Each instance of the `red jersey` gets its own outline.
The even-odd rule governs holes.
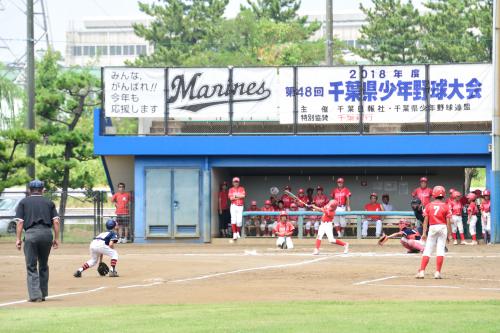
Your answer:
[[[220,205],[220,209],[222,210],[226,210],[229,208],[228,201],[228,191],[219,191],[219,196],[218,194]]]
[[[462,209],[463,207],[460,201],[458,201],[458,202],[454,200],[450,202],[449,205],[452,215],[461,216],[462,214]]]
[[[429,225],[434,225],[447,224],[447,218],[451,218],[451,211],[449,207],[445,202],[439,201],[433,201],[425,206],[424,210],[423,215],[428,217]]]
[[[364,206],[364,207],[366,211],[383,211],[383,208],[381,204],[379,203],[369,203]],[[378,220],[382,217],[378,216],[374,215],[375,216],[368,216],[369,219],[374,220]]]
[[[475,203],[473,202],[471,202],[468,207],[467,210],[468,216],[477,215],[478,211],[478,209]]]
[[[327,195],[323,194],[320,195],[318,194],[314,196],[313,201],[314,205],[315,205],[321,208],[322,207],[327,204],[329,200]]]
[[[260,209],[261,211],[270,212],[275,211],[274,207],[271,205],[268,207],[264,206]],[[265,220],[269,220],[273,219],[273,216],[266,215],[261,217]]]
[[[432,194],[432,189],[428,188],[423,188],[419,187],[412,192],[412,197],[421,199],[422,205],[424,208],[430,201]]]
[[[131,200],[131,196],[130,193],[126,192],[121,193],[117,191],[112,197],[111,201],[115,203],[115,207],[116,207],[115,213],[118,215],[128,215],[129,213],[129,205]]]
[[[277,223],[273,231],[274,231],[275,234],[281,237],[288,235],[292,235],[291,234],[295,228],[290,222],[283,222],[281,221]]]
[[[259,211],[259,208],[256,206],[250,206],[248,210],[249,211]]]
[[[334,202],[326,207],[323,207],[321,211],[323,212],[321,219],[322,222],[332,222],[335,216],[335,212],[337,207],[338,206],[336,201],[334,201]]]
[[[302,208],[306,206],[301,202],[308,203],[309,198],[308,198],[306,194],[298,194],[297,197],[303,202],[298,201],[296,202],[299,208],[300,207]]]
[[[289,208],[291,204],[294,200],[287,194],[285,194],[281,197],[281,201],[283,201],[284,207],[285,208]]]
[[[490,200],[486,200],[484,198],[480,206],[480,209],[482,213],[489,213],[490,211]]]
[[[228,196],[231,203],[237,206],[243,206],[244,204],[244,198],[235,198],[235,195],[241,195],[245,196],[246,194],[244,187],[240,186],[236,187],[232,187],[229,189]]]
[[[288,217],[290,221],[298,221],[298,217],[300,216],[295,215],[291,216],[290,214]],[[297,210],[286,209],[287,212],[292,212],[297,211]]]
[[[341,188],[343,189],[337,188],[333,189],[331,193],[331,197],[337,201],[339,207],[340,206],[345,206],[347,202],[347,198],[351,196],[351,193],[349,189],[345,187]]]

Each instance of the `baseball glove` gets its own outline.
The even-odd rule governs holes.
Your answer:
[[[106,263],[102,262],[100,262],[98,267],[97,270],[100,276],[106,276],[109,272],[110,270]]]
[[[382,246],[387,242],[389,238],[388,239],[387,235],[383,234],[379,239],[378,241],[378,245]]]

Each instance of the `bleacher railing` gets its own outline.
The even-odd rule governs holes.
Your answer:
[[[369,211],[348,211],[344,212],[336,212],[336,216],[341,216],[352,217],[356,218],[356,239],[362,239],[361,231],[363,218],[365,216],[383,216],[406,217],[404,218],[410,217],[415,218],[414,212],[410,211],[383,211],[379,212]],[[304,216],[322,216],[322,212],[310,211],[288,211],[288,216],[298,216],[298,233],[297,238],[303,238],[304,222]],[[243,217],[262,216],[279,216],[280,212],[278,211],[271,212],[265,211],[243,211]],[[242,230],[242,237],[245,237],[245,229],[243,225]],[[384,225],[384,221],[382,218],[382,222]]]

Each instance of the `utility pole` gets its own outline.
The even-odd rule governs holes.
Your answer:
[[[491,241],[495,243],[500,243],[500,56],[498,53],[500,50],[500,0],[495,0],[493,11],[494,18],[493,22],[494,26],[493,33],[493,53],[494,81],[494,107],[493,122],[492,126],[493,134],[492,167],[492,188],[491,223]]]
[[[326,39],[327,43],[326,52],[326,63],[329,67],[333,65],[333,9],[332,0],[326,0]]]
[[[26,53],[27,59],[26,77],[27,103],[27,125],[28,129],[35,129],[35,117],[34,113],[35,93],[35,84],[34,80],[35,70],[34,48],[35,44],[34,35],[34,9],[33,0],[26,0],[27,8],[26,14],[27,18],[27,49]],[[29,143],[27,149],[27,158],[35,158],[35,143]],[[33,165],[27,168],[28,175],[31,179],[35,179],[35,166]]]

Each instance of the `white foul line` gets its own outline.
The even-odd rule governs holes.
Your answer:
[[[83,291],[66,293],[48,296],[45,298],[48,299],[57,298],[67,296],[82,294],[96,292],[103,289],[105,289],[108,287],[100,287],[94,289]],[[1,307],[18,304],[25,303],[29,302],[26,300],[19,300],[21,301],[17,301],[5,303],[1,303],[0,306]]]
[[[362,281],[357,283],[352,284],[355,285],[362,285],[369,284],[373,282],[375,282],[387,280],[397,278],[400,276],[390,276],[381,278],[378,279]]]
[[[131,285],[121,286],[117,288],[119,289],[124,289],[135,288],[144,287],[148,287],[156,285],[162,284],[165,282],[152,282],[154,283],[146,284],[141,284]]]

